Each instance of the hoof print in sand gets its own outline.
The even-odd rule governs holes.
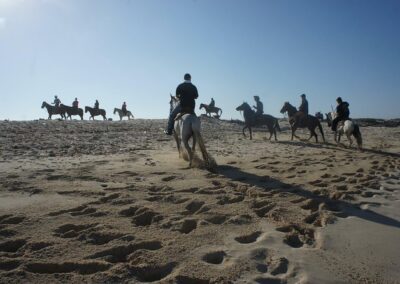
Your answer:
[[[286,258],[282,257],[278,259],[273,259],[268,265],[270,272],[270,274],[276,276],[274,275],[285,274],[288,270],[289,261]]]
[[[5,260],[0,260],[0,272],[1,270],[5,271],[9,271],[13,270],[17,268],[21,265],[21,261],[17,260],[12,260],[9,259]]]
[[[2,215],[4,216],[0,216],[0,224],[9,225],[19,224],[20,223],[26,219],[24,216],[20,216],[6,215]]]
[[[267,200],[264,200],[260,201],[254,201],[252,207],[254,211],[259,217],[263,217],[270,211],[274,208],[275,208],[276,204]]]
[[[177,263],[173,262],[162,265],[152,265],[154,264],[146,265],[134,266],[129,268],[130,271],[138,281],[143,282],[152,282],[161,280],[165,278],[172,273],[172,272],[177,265]]]
[[[202,258],[202,260],[210,264],[221,264],[224,260],[226,256],[226,253],[223,251],[215,251],[217,252],[212,252],[205,254]]]
[[[89,259],[93,259],[102,258],[106,261],[112,263],[117,263],[126,262],[129,255],[140,249],[145,250],[157,250],[162,248],[161,242],[157,241],[148,241],[126,245],[112,247],[112,248],[101,251],[87,257]]]
[[[80,225],[70,224],[66,224],[61,226],[54,231],[56,236],[63,238],[73,238],[78,236],[80,232],[84,231],[91,228],[95,227],[98,224],[88,224]]]
[[[83,275],[88,274],[92,274],[104,271],[110,268],[110,264],[101,262],[66,262],[64,263],[30,263],[25,265],[25,270],[29,272],[43,274],[67,273],[75,272]]]
[[[2,252],[15,253],[16,252],[27,243],[27,241],[23,239],[18,239],[16,240],[12,240],[1,243],[0,244],[0,252]]]
[[[251,234],[242,236],[240,236],[235,238],[236,241],[242,244],[249,244],[257,241],[258,237],[262,234],[260,233],[262,232],[258,231]]]
[[[176,284],[210,284],[210,281],[208,280],[192,277],[186,276],[182,276],[180,275],[175,278]]]
[[[189,219],[185,219],[187,220],[184,220],[180,229],[179,230],[180,232],[184,234],[188,234],[197,228],[197,220]]]

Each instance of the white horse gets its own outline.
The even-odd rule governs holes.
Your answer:
[[[335,133],[335,142],[340,143],[340,139],[342,135],[346,135],[349,141],[349,147],[351,147],[353,142],[352,138],[351,140],[351,136],[352,134],[355,138],[357,142],[358,148],[361,149],[362,147],[362,138],[360,130],[358,125],[353,121],[348,119],[344,121],[340,121],[337,126],[337,129]],[[330,112],[326,114],[327,121],[329,128],[332,124],[332,122],[337,116],[336,112]]]
[[[205,146],[200,130],[200,119],[194,114],[183,113],[178,115],[175,119],[174,128],[174,138],[175,138],[180,158],[182,149],[181,144],[182,142],[188,154],[189,162],[189,167],[192,167],[195,150],[196,143],[198,143],[200,149],[202,154],[205,165],[208,168],[214,167],[212,159],[207,152]],[[174,96],[170,95],[170,113],[174,109],[179,102],[178,98]],[[190,148],[189,143],[189,138],[192,138],[193,142],[192,148]],[[185,158],[184,154],[182,158]]]
[[[116,108],[114,108],[114,114],[116,114],[116,112],[117,112],[120,118],[120,122],[124,116],[127,116],[129,121],[132,117],[133,120],[134,117],[130,111],[127,111],[126,114],[120,109]]]

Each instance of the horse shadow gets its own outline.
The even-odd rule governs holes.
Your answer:
[[[354,204],[341,200],[335,200],[328,197],[317,195],[299,186],[286,183],[268,176],[261,176],[243,171],[236,167],[229,165],[220,165],[217,169],[217,173],[233,181],[238,181],[246,184],[250,186],[255,186],[263,188],[267,191],[270,190],[276,190],[285,193],[289,193],[315,201],[319,203],[325,203],[334,211],[340,212],[339,216],[345,217],[352,216],[357,217],[372,222],[397,228],[400,228],[400,221],[383,215],[370,210],[364,210]]]

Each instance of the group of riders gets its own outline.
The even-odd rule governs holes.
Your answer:
[[[184,83],[179,84],[176,90],[176,96],[179,100],[179,102],[175,108],[171,112],[168,121],[167,129],[163,132],[168,135],[173,135],[174,121],[176,116],[180,113],[186,113],[195,114],[195,101],[198,97],[198,91],[195,85],[191,81],[191,75],[187,73],[184,76]],[[338,123],[349,119],[350,112],[349,111],[349,104],[338,97],[336,100],[337,104],[336,111],[336,117],[332,122],[332,130],[336,132]],[[297,117],[300,124],[304,124],[306,122],[309,112],[308,102],[305,94],[301,94],[301,103],[298,109]],[[258,95],[254,96],[255,104],[253,107],[255,111],[255,121],[264,114],[263,105]],[[61,101],[56,94],[53,103],[57,109],[60,107]],[[127,105],[124,101],[121,109],[124,115],[127,115]],[[72,107],[78,109],[79,107],[79,102],[76,97],[72,104]],[[94,109],[99,110],[99,101],[95,100]],[[209,107],[215,107],[215,102],[212,97]]]
[[[56,108],[60,108],[61,102],[57,95],[55,95],[54,100],[52,104],[54,104]],[[76,109],[80,108],[79,107],[79,103],[78,98],[74,98],[76,99],[72,102],[72,107]],[[122,107],[121,109],[124,115],[127,115],[128,109],[127,111],[127,106],[126,102],[123,102]],[[96,100],[94,105],[94,109],[97,110],[99,110],[99,102],[100,101]]]
[[[198,92],[196,86],[191,83],[191,75],[187,73],[184,76],[184,82],[178,85],[176,92],[176,96],[179,100],[178,104],[171,112],[168,121],[167,129],[163,132],[168,135],[173,135],[174,121],[176,116],[180,113],[189,113],[194,114],[195,105],[195,101],[198,97]],[[338,123],[349,119],[350,112],[349,109],[349,103],[342,100],[339,96],[336,100],[337,104],[336,109],[336,118],[332,122],[331,127],[333,131],[337,130]],[[299,124],[305,124],[306,121],[309,114],[308,102],[305,94],[301,94],[301,103],[298,109],[297,116]],[[253,107],[255,111],[255,121],[263,115],[263,104],[257,94],[254,98],[256,104]],[[209,106],[215,107],[215,102],[213,97]]]

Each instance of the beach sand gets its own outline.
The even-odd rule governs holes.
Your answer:
[[[179,158],[173,138],[162,134],[167,120],[95,121],[58,121],[0,122],[0,283],[9,283],[201,283],[400,283],[400,127],[361,127],[365,149],[361,151],[334,143],[332,134],[324,122],[326,143],[291,140],[287,122],[282,121],[278,141],[267,141],[265,130],[255,129],[252,142],[241,135],[242,126],[236,123],[202,117],[202,132],[208,151],[218,164],[214,173],[201,168],[188,168],[188,162]],[[307,138],[308,132],[299,129],[299,136]]]

